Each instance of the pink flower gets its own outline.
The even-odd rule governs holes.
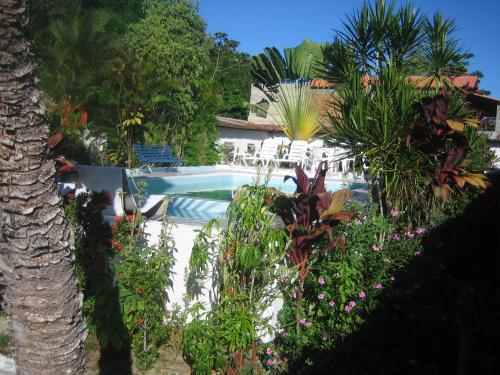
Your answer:
[[[372,248],[373,251],[380,251],[380,247],[376,245],[373,245]]]
[[[360,291],[362,292],[358,292],[360,293],[358,294],[359,298],[364,299],[366,297],[366,293],[364,291]]]
[[[414,238],[415,234],[414,232],[408,231],[407,230],[406,235],[408,238]]]
[[[378,284],[375,284],[374,288],[377,289],[383,289],[383,287],[381,283],[376,283]]]
[[[393,276],[391,276],[390,279],[391,282],[395,281],[395,277]]]
[[[390,213],[391,217],[397,217],[399,215],[399,211],[395,210],[397,209],[392,209]]]
[[[417,251],[414,253],[415,254],[413,255],[418,257],[422,255],[423,254],[419,251]]]
[[[293,293],[293,298],[296,299],[297,299],[298,295],[297,297],[297,292],[295,289]]]
[[[331,307],[333,307],[337,304],[332,300],[328,302],[328,305]]]
[[[267,354],[265,355],[272,355],[273,353],[273,349],[271,348],[267,348],[265,353]]]
[[[349,304],[350,307],[352,308],[356,307],[356,302],[354,301],[350,301]]]
[[[318,279],[318,283],[321,285],[324,285],[326,282],[323,277],[320,276]]]
[[[281,335],[283,337],[288,337],[289,335],[290,334],[286,331],[283,331]]]
[[[322,338],[323,341],[325,341],[329,340],[329,335],[323,335]]]
[[[397,234],[394,234],[393,238],[395,241],[399,241],[401,240],[401,236],[400,235],[396,233]]]
[[[346,312],[351,312],[353,308],[351,306],[347,305],[346,305],[344,309]]]
[[[325,297],[323,293],[319,293],[321,294],[318,294],[318,298],[319,300],[323,300],[324,298]]]
[[[275,365],[276,363],[277,365],[277,360],[275,359],[269,359],[266,361],[266,365],[271,366]]]
[[[305,318],[301,318],[300,320],[299,318],[299,324],[304,325],[306,323],[306,319]]]
[[[305,326],[309,328],[312,326],[312,323],[309,321],[305,323]]]
[[[416,229],[416,233],[419,234],[421,234],[425,232],[426,231],[425,228],[417,227]]]

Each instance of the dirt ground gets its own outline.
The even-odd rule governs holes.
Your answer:
[[[175,351],[168,347],[162,347],[160,351],[160,355],[154,366],[146,372],[141,372],[135,367],[133,354],[131,358],[127,352],[124,356],[122,352],[117,355],[106,355],[106,359],[102,361],[102,355],[98,344],[95,340],[95,337],[89,336],[86,343],[86,362],[88,375],[187,375],[191,374],[189,366],[184,361],[179,351]]]

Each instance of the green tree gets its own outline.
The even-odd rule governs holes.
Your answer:
[[[210,53],[210,57],[214,66],[213,69],[212,77],[219,87],[222,100],[220,102],[217,114],[233,118],[246,119],[248,115],[248,105],[250,97],[251,78],[250,71],[250,66],[251,60],[249,55],[238,51],[239,42],[229,39],[227,33],[217,32],[212,37],[213,44]]]
[[[83,138],[91,135],[100,139],[106,134],[114,136],[116,125],[119,121],[119,115],[116,73],[125,57],[121,34],[126,30],[127,24],[126,17],[97,2],[52,0],[45,2],[31,0],[31,13],[34,19],[29,25],[30,33],[33,37],[41,79],[40,84],[44,94],[43,99],[49,107],[48,119],[51,131],[62,131],[65,135],[65,139],[83,146]],[[87,162],[90,155],[89,151],[77,153],[67,147],[66,156]],[[96,157],[101,163],[106,162],[106,155],[101,152]],[[112,146],[115,142],[108,135],[108,145]],[[137,6],[140,2],[128,2]]]
[[[279,119],[283,125],[283,132],[292,140],[310,140],[318,130],[320,125],[319,107],[313,101],[314,94],[309,85],[309,80],[319,76],[323,62],[322,45],[306,40],[295,48],[287,48],[283,57],[276,48],[266,48],[263,53],[253,57],[252,62],[252,77],[256,85],[265,92],[268,97],[277,104]],[[259,108],[257,103],[256,110],[265,110],[265,108]],[[294,83],[283,83],[290,80]]]
[[[322,66],[324,59],[321,53],[323,45],[307,40],[300,45],[294,48],[285,48],[283,56],[276,47],[269,48],[265,48],[263,53],[258,54],[252,58],[252,78],[254,83],[268,94],[272,99],[272,94],[276,92],[280,82],[284,80],[310,79],[319,78],[322,70]]]
[[[207,68],[210,64],[209,56],[210,40],[205,32],[205,23],[197,13],[197,9],[193,3],[186,1],[171,2],[171,3],[155,1],[147,6],[144,18],[138,22],[131,25],[128,32],[125,36],[125,42],[134,57],[142,64],[147,67],[161,80],[180,80],[180,84],[170,93],[159,93],[161,101],[157,105],[155,113],[151,113],[148,121],[158,124],[158,129],[165,133],[169,143],[174,147],[178,155],[182,155],[188,140],[189,129],[199,109],[200,98],[206,86]]]
[[[408,4],[396,10],[395,1],[387,2],[378,0],[373,2],[366,2],[343,22],[343,29],[338,32],[334,41],[324,49],[325,63],[323,77],[333,82],[342,84],[349,81],[355,72],[376,78],[382,68],[392,65],[405,75],[420,75],[426,77],[425,83],[434,84],[439,88],[449,86],[447,76],[464,73],[470,54],[464,52],[459,40],[454,37],[456,26],[453,20],[444,18],[438,11],[432,18],[425,17],[420,10]]]
[[[477,76],[479,80],[482,80],[484,78],[484,74],[483,72],[479,70],[475,70],[475,71],[469,73],[470,75]],[[489,95],[491,94],[491,90],[479,89],[479,93],[485,95]]]
[[[448,76],[466,72],[468,54],[464,53],[461,44],[453,35],[456,26],[453,20],[447,20],[438,12],[431,18],[424,17],[419,10],[407,5],[397,9],[394,2],[387,3],[379,0],[372,3],[365,3],[344,22],[344,27],[332,44],[325,49],[325,77],[337,84],[337,93],[333,101],[334,110],[330,115],[330,124],[334,130],[328,138],[331,143],[349,149],[349,154],[364,162],[371,178],[372,196],[380,205],[382,212],[386,215],[389,205],[405,210],[408,220],[419,220],[418,215],[426,215],[434,205],[432,186],[436,195],[445,199],[452,190],[446,181],[452,170],[458,176],[467,174],[458,168],[472,146],[480,143],[471,141],[475,138],[473,129],[464,129],[464,124],[475,125],[473,121],[466,121],[469,114],[459,92],[451,86]],[[425,120],[421,114],[430,106],[441,112],[439,120]],[[417,84],[419,88],[407,79],[409,75],[417,75],[421,77]],[[448,91],[447,95],[429,97],[442,90]],[[427,145],[421,138],[422,134],[428,134]]]
[[[199,109],[197,112],[192,124],[189,129],[188,137],[189,141],[186,145],[184,157],[188,165],[208,165],[215,164],[218,160],[218,150],[216,143],[219,137],[216,115],[218,111],[221,107],[222,97],[220,93],[220,85],[214,81],[207,82],[199,105]]]

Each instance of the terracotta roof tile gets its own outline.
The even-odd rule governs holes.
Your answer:
[[[479,80],[477,76],[463,75],[465,76],[452,76],[448,77],[449,82],[454,86],[469,91],[474,91],[478,89]],[[436,82],[431,77],[417,76],[408,76],[406,80],[413,82],[417,88],[423,88],[427,87],[436,88]]]
[[[314,89],[331,89],[334,87],[334,83],[328,81],[323,79],[314,79],[309,82],[309,87],[313,88]]]
[[[251,130],[271,132],[282,132],[281,125],[277,124],[261,124],[249,123],[248,121],[218,116],[217,117],[219,123],[219,127],[231,128],[238,129]]]

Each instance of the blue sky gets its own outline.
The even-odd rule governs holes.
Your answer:
[[[345,16],[361,5],[364,0],[199,0],[200,13],[207,23],[208,31],[212,33],[219,31],[227,32],[230,38],[240,41],[240,50],[253,54],[260,52],[267,46],[275,46],[281,49],[298,45],[303,39],[310,39],[317,42],[331,41],[335,30],[341,29]],[[463,41],[464,48],[475,55],[471,61],[470,70],[482,70],[485,76],[480,83],[481,88],[490,90],[492,96],[500,98],[500,0],[421,0],[410,2],[429,15],[441,10],[446,17],[455,19],[458,28],[456,36]],[[407,3],[398,0],[398,3]]]

